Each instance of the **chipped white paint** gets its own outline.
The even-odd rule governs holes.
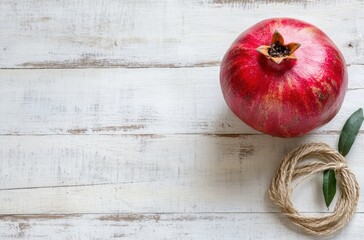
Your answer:
[[[133,133],[156,134],[195,133],[237,133],[241,134],[257,132],[242,123],[228,108],[222,96],[219,80],[219,67],[196,68],[151,69],[95,69],[47,70],[0,70],[0,76],[2,81],[0,99],[0,112],[4,113],[0,120],[0,134],[120,134]],[[318,129],[315,133],[325,131],[338,131],[350,114],[363,105],[364,85],[364,66],[360,65],[349,66],[349,88],[343,107],[335,119],[323,128]]]
[[[196,1],[186,0],[168,0],[150,1],[146,0],[128,1],[107,0],[103,1],[78,0],[48,1],[25,0],[20,2],[7,0],[0,2],[1,15],[0,34],[0,68],[67,68],[90,67],[154,67],[205,66],[218,65],[224,53],[238,34],[255,23],[266,18],[282,16],[299,18],[314,24],[326,32],[343,52],[349,64],[364,63],[364,46],[363,42],[364,26],[364,3],[360,0],[345,1],[341,0],[332,1],[300,0],[261,1],[243,0],[226,1],[200,0]]]
[[[69,1],[3,0],[0,4],[0,197],[0,239],[113,239],[312,239],[292,226],[268,200],[266,191],[281,157],[297,145],[305,142],[320,141],[336,146],[340,129],[348,116],[364,104],[364,2],[360,0],[342,1],[278,0],[233,0],[89,1],[83,0]],[[242,123],[229,111],[222,97],[218,81],[219,63],[223,54],[239,33],[259,20],[274,16],[285,16],[299,18],[312,23],[324,30],[343,52],[348,64],[350,84],[343,107],[333,121],[308,136],[294,139],[280,139],[259,134]],[[301,184],[293,195],[294,204],[299,210],[308,214],[327,213],[321,193],[322,176],[318,174]],[[360,184],[364,183],[364,135],[362,130],[353,148],[347,157],[349,166],[356,174]],[[360,199],[357,212],[348,226],[333,237],[333,239],[362,239],[364,200]]]
[[[119,214],[110,215],[100,214],[63,216],[59,215],[50,217],[41,215],[31,216],[3,217],[0,223],[0,239],[54,239],[58,240],[69,239],[130,239],[135,240],[158,239],[209,239],[213,240],[230,239],[295,239],[299,240],[308,239],[318,239],[314,237],[309,237],[293,226],[282,215],[274,213],[237,213],[233,214],[225,213],[219,213],[199,214],[194,213],[190,214]],[[322,239],[339,240],[339,239],[362,240],[362,233],[361,229],[364,223],[364,214],[357,214],[344,230],[339,232],[335,236],[328,238],[319,238]]]
[[[169,212],[173,213],[196,212],[273,212],[278,211],[267,199],[267,189],[281,157],[296,146],[303,143],[323,141],[335,147],[338,140],[338,135],[315,135],[308,137],[293,139],[280,139],[263,135],[249,136],[179,135],[149,136],[138,135],[108,136],[90,136],[10,136],[1,138],[0,147],[2,181],[2,189],[0,193],[0,212],[4,214],[89,213],[110,213],[125,212],[144,213]],[[300,211],[309,212],[326,211],[321,191],[322,175],[318,175],[301,185],[294,194],[294,202]],[[364,182],[364,166],[362,158],[364,154],[364,135],[360,134],[354,147],[347,157],[349,165],[357,175],[359,182]],[[364,211],[364,199],[360,198],[358,211]]]

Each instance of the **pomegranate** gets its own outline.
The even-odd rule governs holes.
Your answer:
[[[270,135],[282,137],[294,137],[303,135],[329,122],[338,112],[342,104],[346,92],[348,81],[346,65],[342,54],[328,36],[315,26],[299,20],[288,18],[275,18],[261,21],[245,31],[236,39],[223,58],[220,71],[220,81],[223,95],[230,109],[242,120],[247,124],[257,130]]]

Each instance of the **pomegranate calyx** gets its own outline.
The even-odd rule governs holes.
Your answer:
[[[290,43],[285,45],[283,36],[276,30],[275,31],[272,36],[271,44],[270,46],[266,45],[259,46],[256,50],[277,64],[279,64],[283,61],[287,59],[297,59],[294,53],[300,46],[300,44],[298,43]]]

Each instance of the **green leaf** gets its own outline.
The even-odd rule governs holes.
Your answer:
[[[363,109],[360,108],[350,116],[346,122],[342,130],[340,135],[338,148],[341,155],[346,156],[350,150],[353,144],[362,124],[364,120]],[[331,169],[329,170],[325,170],[323,174],[323,192],[326,205],[328,208],[331,203],[336,193],[336,184],[335,171]]]
[[[327,170],[325,170],[323,176],[323,192],[325,201],[327,208],[328,208],[332,201],[336,193],[336,184],[335,171],[331,169]]]
[[[344,126],[341,133],[339,140],[338,149],[340,153],[344,156],[346,156],[350,150],[353,144],[361,126],[364,119],[363,113],[363,109],[361,108],[360,108],[349,117]]]

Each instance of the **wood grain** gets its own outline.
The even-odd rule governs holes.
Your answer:
[[[202,1],[174,0],[149,1],[145,0],[133,1],[117,1],[113,0],[101,1],[78,0],[74,1],[49,1],[27,0],[20,3],[9,1],[1,1],[0,6],[0,36],[0,68],[71,68],[116,67],[141,68],[158,67],[168,68],[185,67],[218,66],[226,50],[240,33],[255,23],[266,18],[283,16],[302,19],[316,25],[327,33],[343,52],[348,64],[364,64],[364,25],[360,23],[364,20],[364,4],[361,0],[343,1],[276,0],[254,1],[240,0],[218,1],[206,0]]]
[[[120,214],[108,215],[104,214],[52,216],[47,215],[15,216],[2,217],[0,224],[0,239],[132,239],[134,240],[139,239],[143,240],[148,239],[168,239],[173,240],[188,239],[282,239],[282,235],[286,239],[318,239],[301,232],[289,223],[287,219],[280,214],[272,213],[238,213],[234,214],[222,213],[210,213],[206,214]],[[364,223],[364,214],[356,214],[353,219],[344,230],[329,238],[334,240],[339,239],[345,239],[362,240],[361,228]]]
[[[0,93],[0,110],[3,114],[0,120],[0,135],[56,134],[166,134],[187,133],[222,134],[259,134],[240,121],[228,108],[222,96],[219,81],[219,67],[202,67],[200,68],[158,69],[90,69],[56,70],[0,70],[1,86]],[[338,132],[342,127],[347,117],[360,107],[363,107],[364,83],[364,66],[349,66],[349,89],[343,107],[336,117],[327,125],[319,129],[314,133],[333,132]]]
[[[268,199],[267,189],[281,157],[299,144],[310,142],[325,142],[336,148],[341,127],[349,115],[363,105],[364,87],[364,2],[360,0],[343,1],[289,0],[166,0],[154,1],[78,0],[47,1],[39,0],[7,1],[0,1],[0,183],[0,239],[250,239],[316,239],[302,233],[288,222]],[[348,92],[340,112],[329,124],[302,138],[281,139],[263,135],[247,127],[230,112],[221,94],[219,83],[219,65],[223,55],[235,38],[244,30],[260,20],[278,16],[294,17],[312,23],[327,33],[342,51],[346,59],[350,79]],[[318,174],[298,186],[292,197],[294,205],[304,214],[325,214],[331,211],[326,209],[321,190],[322,175]],[[349,167],[354,171],[360,183],[364,182],[364,133],[362,129],[347,159]],[[364,239],[361,231],[364,221],[364,200],[360,199],[357,212],[348,226],[330,239]]]
[[[0,138],[0,169],[2,182],[0,198],[0,214],[45,214],[49,213],[64,214],[100,212],[104,213],[127,212],[139,213],[170,212],[174,213],[197,212],[274,212],[278,211],[267,198],[267,190],[280,159],[286,153],[300,144],[307,142],[324,142],[336,147],[339,135],[316,135],[294,139],[282,139],[261,135],[224,137],[211,135],[186,135],[152,136],[132,135],[110,136],[104,135],[91,137],[87,136],[4,136]],[[322,175],[318,174],[303,184],[293,193],[293,201],[299,210],[306,212],[326,212],[321,187]],[[350,168],[356,173],[359,183],[364,181],[362,157],[364,153],[364,134],[359,134],[358,139],[347,157]],[[364,200],[360,198],[358,211],[364,211]]]

